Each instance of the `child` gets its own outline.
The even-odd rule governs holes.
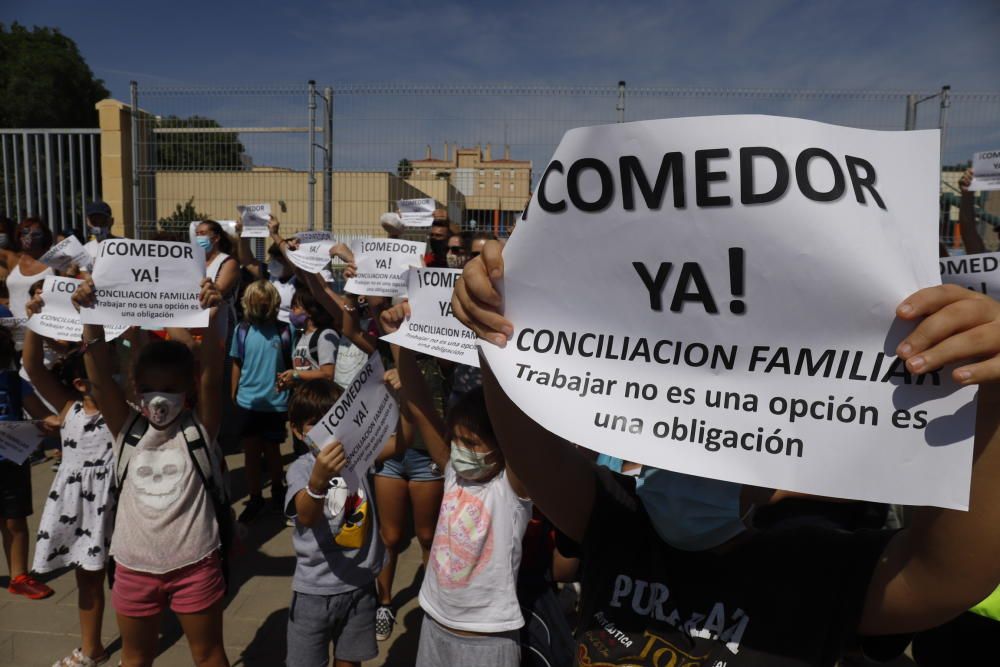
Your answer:
[[[0,531],[10,574],[8,590],[12,595],[19,595],[32,599],[43,599],[53,595],[53,589],[36,580],[28,571],[28,530],[26,518],[33,513],[30,464],[27,459],[20,465],[0,456]],[[47,413],[38,398],[32,394],[31,386],[21,379],[13,368],[15,359],[15,344],[10,330],[0,326],[0,370],[0,395],[0,421],[18,421],[23,419],[22,410],[26,407],[33,416],[40,417]]]
[[[245,454],[246,478],[250,497],[238,520],[243,524],[252,521],[263,510],[261,455],[265,458],[271,478],[272,504],[279,512],[283,507],[284,491],[280,446],[286,437],[286,423],[288,404],[288,391],[277,387],[277,377],[290,367],[291,347],[291,332],[289,326],[277,320],[281,296],[267,280],[257,280],[247,287],[242,300],[244,319],[237,328],[228,354],[233,359],[232,376],[233,399],[242,414],[242,443]]]
[[[316,379],[334,379],[337,352],[340,337],[332,327],[333,323],[331,315],[319,305],[308,288],[299,286],[296,290],[291,303],[290,323],[297,330],[302,332],[298,337],[293,353],[292,368],[281,373],[278,380],[278,389],[292,389],[296,383]]]
[[[123,665],[151,665],[156,656],[161,615],[168,606],[177,614],[195,663],[201,667],[228,667],[222,632],[222,600],[225,594],[225,564],[232,523],[223,473],[224,463],[216,439],[220,424],[224,329],[225,318],[217,310],[223,299],[211,280],[202,282],[201,306],[212,309],[209,323],[201,342],[198,372],[192,350],[176,340],[154,340],[143,347],[134,357],[131,373],[141,412],[130,408],[123,393],[112,377],[112,357],[101,326],[84,326],[86,368],[93,395],[114,438],[118,504],[110,551],[114,559],[112,598],[123,643]],[[74,292],[74,303],[86,308],[94,303],[94,285],[89,280]]]
[[[63,464],[54,480],[39,523],[33,569],[41,574],[65,567],[75,567],[82,644],[69,655],[54,664],[59,667],[90,667],[105,663],[110,658],[101,641],[101,630],[104,607],[104,578],[107,553],[110,545],[114,506],[113,438],[92,395],[82,354],[71,354],[50,371],[44,364],[43,337],[26,328],[23,352],[23,364],[36,391],[58,409],[61,442],[65,453]],[[30,314],[43,305],[37,297],[27,305]]]
[[[336,666],[345,667],[375,658],[378,653],[374,627],[376,600],[374,579],[382,566],[385,554],[379,535],[370,480],[362,474],[357,492],[350,492],[341,474],[346,458],[341,444],[334,442],[315,454],[316,444],[289,466],[286,512],[294,521],[293,543],[297,560],[293,583],[293,596],[289,611],[286,665],[327,665],[331,640],[335,646]],[[306,434],[326,413],[341,395],[341,389],[329,379],[314,379],[300,384],[292,394],[288,418],[294,435],[307,442]],[[394,455],[397,447],[406,446],[394,433],[378,458]]]
[[[494,667],[516,667],[520,661],[519,629],[525,624],[516,593],[516,581],[520,563],[522,539],[532,514],[532,505],[519,481],[511,473],[494,436],[481,387],[464,394],[449,412],[447,423],[442,423],[411,350],[394,347],[403,400],[433,459],[445,472],[444,493],[426,575],[418,599],[427,616],[423,623],[416,662],[418,666],[465,664]],[[386,332],[395,330],[408,312],[408,304],[402,303],[383,313],[381,321]]]

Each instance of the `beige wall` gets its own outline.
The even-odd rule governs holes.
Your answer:
[[[178,204],[182,205],[193,196],[195,209],[205,217],[217,219],[236,219],[236,206],[240,204],[270,202],[274,216],[279,218],[286,233],[308,229],[308,172],[265,169],[235,172],[159,172],[156,176],[156,220],[170,216]],[[379,219],[382,214],[396,209],[396,199],[430,196],[391,173],[383,172],[336,172],[333,176],[333,228],[335,233],[382,235]],[[314,199],[316,229],[322,229],[322,175],[318,173]],[[286,211],[282,211],[279,202],[284,202]]]
[[[528,161],[510,159],[509,150],[505,149],[501,159],[493,159],[491,145],[463,148],[444,144],[444,159],[436,159],[430,156],[430,148],[424,159],[411,160],[413,171],[408,181],[420,187],[428,181],[440,182],[436,175],[447,172],[453,184],[459,188],[466,187],[465,202],[466,209],[485,210],[522,211],[530,196],[532,163]],[[461,177],[455,170],[463,170],[466,175]],[[463,184],[458,181],[466,179]]]

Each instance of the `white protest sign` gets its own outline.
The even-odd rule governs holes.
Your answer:
[[[398,405],[385,386],[383,378],[385,371],[379,354],[375,351],[347,386],[340,398],[314,427],[306,435],[316,454],[334,441],[341,441],[347,461],[343,475],[353,489],[357,487],[357,479],[364,475],[394,431],[398,420]]]
[[[205,253],[199,246],[189,243],[112,239],[101,242],[92,278],[95,284],[96,306],[80,310],[83,323],[90,324],[197,328],[208,326],[209,312],[200,307],[200,283],[205,274]]]
[[[236,220],[218,220],[217,222],[222,228],[224,233],[235,238],[236,232]],[[197,228],[203,221],[192,221],[189,225],[189,238],[191,243],[196,243],[197,233]]]
[[[576,129],[565,134],[505,252],[504,306],[515,332],[504,349],[481,343],[502,388],[533,420],[567,440],[620,458],[700,476],[813,494],[906,504],[967,508],[976,389],[955,386],[948,368],[919,378],[910,375],[893,351],[913,325],[895,319],[895,307],[916,290],[940,283],[937,250],[939,132],[869,132],[797,119],[760,116],[719,116],[638,122]]]
[[[90,255],[91,259],[96,260],[99,250],[99,244],[97,241],[92,239],[83,246],[85,251]],[[93,260],[91,264],[92,267]]]
[[[996,252],[941,258],[939,262],[942,283],[955,284],[983,293],[996,299],[1000,299],[1000,252]]]
[[[433,356],[479,368],[476,334],[456,319],[452,313],[451,300],[455,282],[462,273],[460,269],[426,268],[415,267],[409,270],[407,291],[411,316],[403,322],[397,331],[382,337],[387,342]]]
[[[27,327],[39,335],[58,340],[71,341],[81,341],[83,328],[81,316],[72,302],[72,295],[83,281],[77,279],[54,276],[47,276],[44,280],[42,291],[43,306],[41,311],[31,316],[27,321]],[[127,325],[105,325],[105,340],[112,341],[129,328]]]
[[[400,296],[406,294],[406,275],[410,266],[421,266],[427,243],[395,239],[365,238],[352,241],[351,248],[357,269],[356,275],[346,282],[345,291],[353,294],[377,296]]]
[[[85,270],[90,268],[93,262],[93,258],[76,237],[71,235],[67,237],[62,241],[54,245],[43,255],[39,258],[40,262],[58,271],[64,271],[73,264]]]
[[[323,230],[311,230],[309,231],[301,231],[295,233],[295,238],[299,240],[300,243],[304,244],[322,241],[332,241],[332,236],[331,232]]]
[[[334,246],[334,242],[329,240],[307,243],[300,243],[298,249],[287,251],[287,256],[290,262],[307,273],[314,274],[319,272],[330,263],[329,251]]]
[[[19,465],[23,463],[38,446],[43,437],[34,421],[0,421],[0,458],[8,459]]]
[[[269,203],[261,203],[259,204],[250,204],[237,206],[237,210],[243,225],[242,238],[268,238],[270,234],[267,227],[271,214],[271,208]]]
[[[1000,149],[978,152],[973,155],[973,178],[968,189],[974,191],[985,191],[1000,190]]]
[[[433,213],[436,208],[436,201],[432,198],[419,198],[417,199],[402,199],[397,201],[397,206],[403,225],[409,227],[428,227],[432,225],[433,221]]]

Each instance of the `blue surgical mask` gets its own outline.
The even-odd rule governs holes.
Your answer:
[[[108,227],[90,226],[89,229],[90,233],[94,236],[97,241],[102,241],[107,239],[110,235],[110,231]]]
[[[651,467],[645,467],[636,482],[636,490],[658,536],[671,546],[686,551],[701,551],[718,547],[747,529],[741,517],[741,497],[742,485],[728,482],[698,477]]]
[[[197,236],[195,240],[198,245],[207,253],[211,249],[212,245],[212,241],[209,237],[205,236]]]
[[[489,475],[495,468],[496,464],[485,461],[488,454],[476,452],[452,441],[450,457],[450,462],[457,475],[468,480],[479,480]]]
[[[307,323],[309,316],[307,313],[297,313],[293,312],[289,314],[290,324],[294,327],[298,329],[304,329]]]

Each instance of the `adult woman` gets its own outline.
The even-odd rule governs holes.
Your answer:
[[[30,217],[23,220],[16,228],[14,249],[0,249],[0,263],[9,271],[6,280],[11,311],[17,319],[26,317],[26,305],[29,299],[29,292],[31,285],[45,276],[55,274],[52,269],[39,262],[38,258],[48,251],[52,244],[52,233],[39,217]]]
[[[221,225],[213,220],[203,220],[196,228],[196,243],[205,251],[206,261],[206,277],[215,283],[228,307],[229,327],[233,326],[236,319],[235,303],[239,291],[240,279],[239,263],[233,255],[234,249],[232,240],[224,231]]]

